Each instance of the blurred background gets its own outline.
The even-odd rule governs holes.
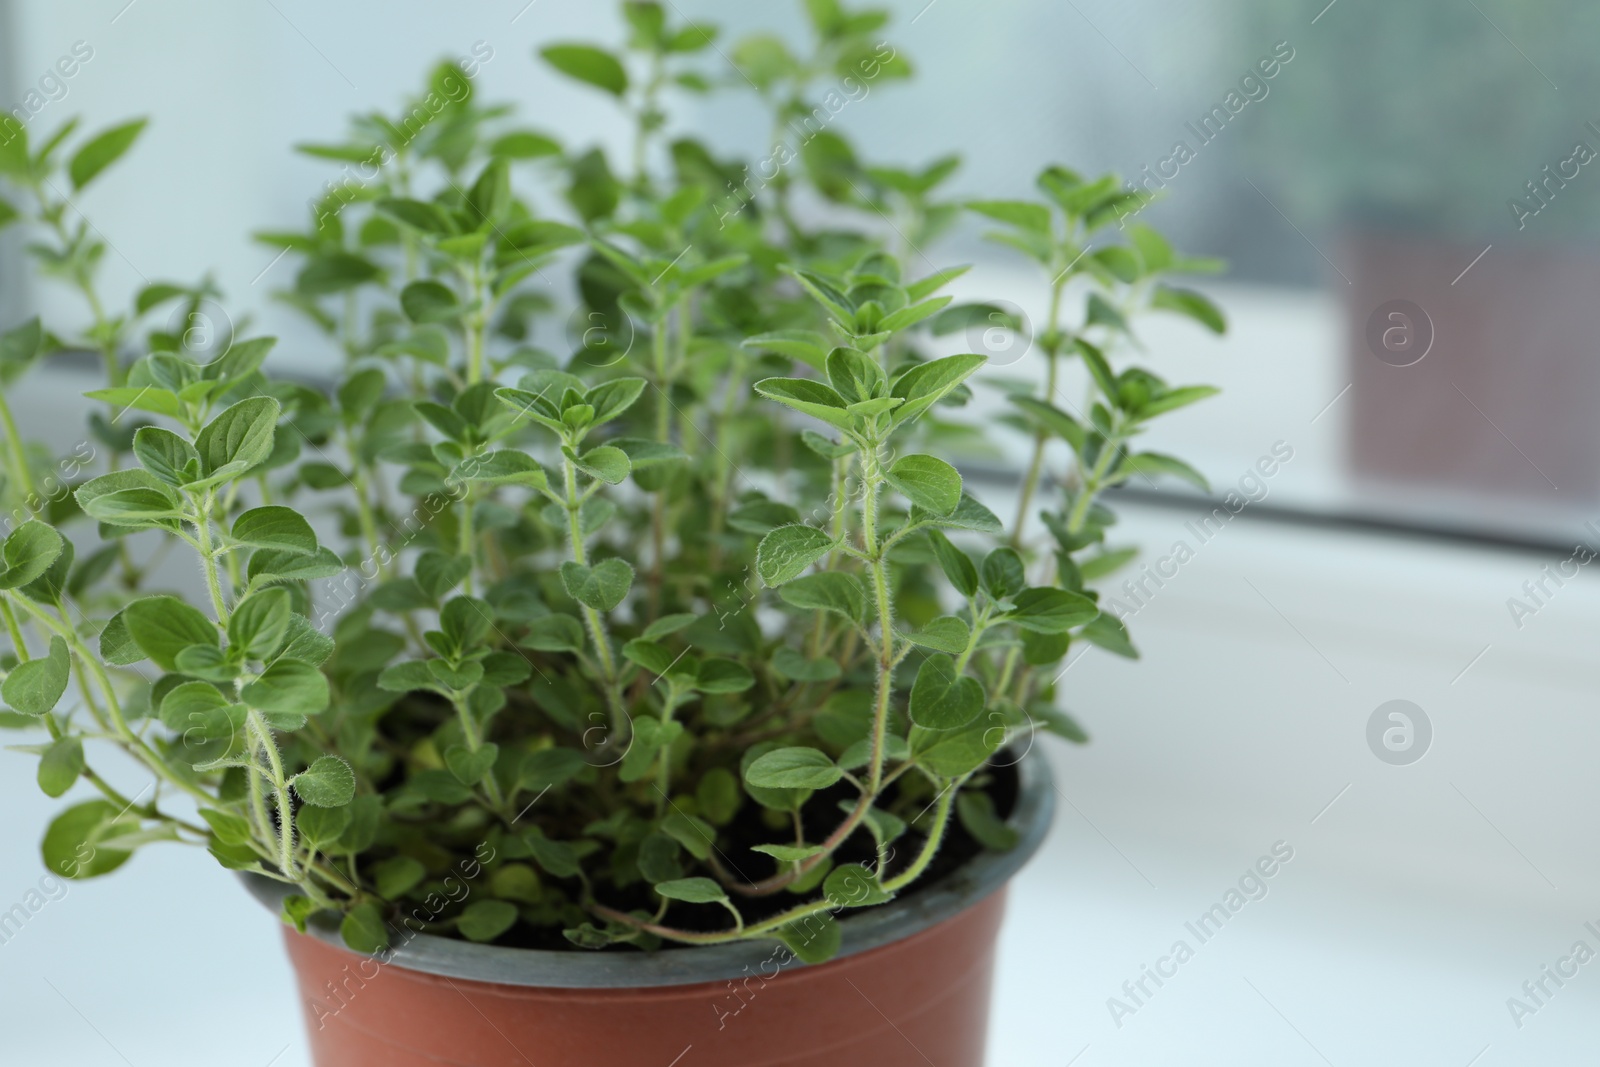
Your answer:
[[[922,167],[954,146],[963,158],[950,187],[957,196],[1026,197],[1044,164],[1121,173],[1159,198],[1142,212],[1186,251],[1226,257],[1230,270],[1200,286],[1228,312],[1230,334],[1216,339],[1175,318],[1142,334],[1154,368],[1173,381],[1219,384],[1223,395],[1165,420],[1151,444],[1194,461],[1235,517],[1197,527],[1216,505],[1177,490],[1129,489],[1120,496],[1125,541],[1146,547],[1138,568],[1186,543],[1193,558],[1125,596],[1142,663],[1092,654],[1069,663],[1068,704],[1096,739],[1088,748],[1053,752],[1063,802],[1051,845],[1015,885],[991,1040],[995,1064],[1475,1064],[1577,1061],[1592,1041],[1600,967],[1525,993],[1580,940],[1600,952],[1595,758],[1600,582],[1581,563],[1600,550],[1600,242],[1600,69],[1592,61],[1600,8],[1574,0],[1004,0],[883,0],[897,15],[884,33],[917,77],[868,87],[836,120],[867,161]],[[214,272],[228,316],[280,335],[279,368],[313,376],[338,360],[272,296],[295,278],[251,232],[298,227],[338,167],[291,151],[292,144],[337,140],[352,112],[397,108],[439,58],[479,57],[476,91],[569,143],[627,152],[627,128],[610,103],[533,61],[536,45],[621,34],[612,4],[508,0],[453,7],[414,2],[0,1],[0,104],[39,137],[76,113],[96,128],[139,114],[154,121],[114,182],[93,186],[78,205],[105,238],[112,291]],[[0,946],[0,1017],[8,1063],[307,1063],[274,925],[207,857],[151,850],[115,879],[74,885]],[[1295,854],[1256,901],[1130,1015],[1109,1008],[1123,991],[1278,841]],[[958,290],[1042,315],[1045,283],[968,221],[912,255],[921,274],[957,261],[976,264]],[[37,794],[27,757],[0,753],[0,911],[39,880],[36,837],[54,803]],[[674,100],[673,123],[727,154],[764,155],[763,118],[752,94]],[[737,79],[725,52],[746,32],[805,33],[796,5],[673,0],[682,16],[725,26],[706,75]],[[71,446],[82,384],[63,366],[18,388],[26,431]],[[70,294],[26,278],[16,246],[0,242],[0,321],[81,316]],[[1002,515],[1023,451],[972,460],[983,496]],[[1025,335],[982,340],[1007,373],[1032,373]],[[1416,737],[1400,757],[1377,741],[1397,699]]]

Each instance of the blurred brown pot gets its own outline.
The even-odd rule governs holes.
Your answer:
[[[286,927],[285,940],[297,976],[315,1063],[320,1067],[610,1067],[837,1067],[843,1063],[871,1067],[979,1067],[983,1064],[995,943],[1004,909],[1005,884],[1039,846],[1051,820],[1053,794],[1044,757],[1034,754],[1019,763],[1019,795],[1008,820],[1019,836],[1018,846],[1005,853],[984,852],[960,869],[898,901],[841,917],[842,949],[829,963],[803,966],[775,942],[752,942],[646,953],[546,951],[487,946],[420,934],[383,957],[361,956],[342,946],[336,930],[313,925],[305,935]],[[249,879],[251,892],[274,907],[282,891],[263,879]]]

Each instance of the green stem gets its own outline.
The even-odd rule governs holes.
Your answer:
[[[617,675],[614,658],[603,620],[597,610],[587,605],[580,605],[601,665],[606,691],[614,714],[625,719],[616,690]],[[572,461],[564,457],[564,468],[570,543],[574,561],[583,566],[587,566],[587,557],[582,531],[580,515],[581,502],[576,485],[576,468]]]
[[[669,319],[673,311],[665,309],[660,318],[652,327],[652,367],[658,394],[655,416],[656,441],[663,443],[670,443],[670,395],[671,383],[668,366]]]
[[[929,833],[917,858],[906,870],[882,883],[886,891],[895,892],[918,879],[931,862],[940,847],[949,819],[952,806],[962,780],[952,780],[938,799],[933,830]]]
[[[475,720],[465,699],[455,699],[453,701],[469,751],[476,753],[481,749],[484,743],[481,731],[478,724]],[[484,778],[484,787],[492,809],[497,814],[506,817],[506,806],[505,797],[491,768]]]
[[[31,658],[23,635],[14,613],[9,604],[4,598],[0,598],[0,618],[3,618],[5,626],[20,662],[26,662]]]
[[[258,710],[252,708],[247,711],[247,725],[255,733],[257,741],[268,760],[278,811],[278,861],[280,868],[285,875],[298,881],[301,877],[295,861],[292,809],[281,758],[271,731]]]
[[[467,331],[468,355],[467,381],[470,386],[483,380],[484,361],[487,327],[491,311],[488,300],[481,262],[474,262],[470,279],[475,309],[464,324]]]
[[[1068,517],[1066,527],[1069,533],[1079,532],[1087,518],[1089,509],[1102,486],[1102,480],[1118,453],[1121,440],[1113,434],[1108,436],[1093,467],[1085,479]]]
[[[223,594],[211,532],[211,513],[214,500],[212,492],[207,492],[193,520],[197,533],[198,547],[207,586],[219,625],[225,627],[230,617]]]
[[[1012,547],[1018,548],[1022,545],[1031,505],[1040,480],[1049,436],[1044,430],[1035,433],[1031,458],[1023,484],[1011,540]],[[1045,401],[1053,404],[1057,392],[1060,354],[1059,320],[1063,291],[1067,280],[1062,276],[1052,287],[1048,316],[1044,354],[1047,362]]]
[[[885,744],[892,693],[893,649],[893,607],[884,552],[877,538],[877,516],[881,458],[878,441],[872,441],[869,448],[863,450],[863,486],[862,521],[863,548],[868,557],[879,627],[876,691],[869,760],[868,792],[875,796],[882,785]]]
[[[13,602],[36,621],[63,639],[89,670],[106,699],[113,728],[126,749],[163,780],[198,800],[208,804],[216,802],[211,794],[172,773],[163,760],[142,738],[131,730],[125,718],[112,681],[99,661],[72,627],[54,619],[40,607],[25,599],[17,599]]]
[[[33,513],[40,500],[28,463],[25,447],[2,389],[0,391],[0,422],[3,426],[6,439],[13,458],[14,475],[23,489],[28,510]]]

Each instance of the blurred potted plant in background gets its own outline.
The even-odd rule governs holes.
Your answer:
[[[200,844],[283,917],[319,1064],[506,1063],[510,1052],[545,1064],[666,1063],[693,1044],[698,1063],[919,1063],[926,1047],[951,1064],[980,1063],[1002,886],[1043,838],[1052,794],[1033,733],[1085,736],[1055,703],[1059,663],[1079,643],[1135,654],[1091,584],[1129,556],[1106,547],[1105,491],[1134,476],[1202,478],[1178,459],[1135,449],[1146,422],[1214,391],[1170,385],[1122,356],[1138,314],[1175,309],[1220,331],[1217,310],[1164,278],[1196,267],[1143,226],[1113,239],[1127,195],[1116,180],[1049,168],[1034,200],[971,203],[1052,280],[1042,388],[1008,387],[1036,449],[1011,535],[933,447],[978,380],[984,356],[935,353],[935,319],[981,313],[938,294],[964,267],[910,277],[887,246],[884,211],[930,240],[958,210],[932,196],[954,161],[912,171],[863,165],[840,133],[790,128],[831,78],[900,76],[910,67],[876,36],[886,16],[811,0],[812,55],[757,37],[733,48],[799,162],[728,210],[718,193],[747,180],[746,166],[667,132],[667,95],[707,92],[711,26],[676,24],[657,3],[626,3],[627,48],[552,44],[543,60],[623,104],[638,127],[630,173],[516,122],[513,108],[481,105],[458,64],[436,69],[419,104],[357,118],[346,141],[301,150],[360,169],[325,188],[304,231],[259,234],[298,263],[284,301],[313,322],[342,361],[326,383],[276,381],[263,370],[272,338],[235,336],[199,357],[180,330],[141,328],[144,315],[175,305],[180,326],[216,295],[208,286],[150,285],[120,314],[99,295],[92,229],[65,225],[59,183],[81,188],[135,144],[141,122],[82,140],[72,124],[39,145],[19,135],[0,158],[10,221],[37,232],[36,260],[80,289],[94,317],[82,339],[23,323],[0,337],[7,380],[69,346],[103,351],[107,382],[88,394],[104,467],[48,502],[30,488],[41,462],[7,419],[6,482],[18,519],[4,539],[0,610],[8,637],[2,725],[32,733],[44,791],[85,793],[50,824],[42,845],[49,869],[77,879],[108,873],[153,841]],[[150,779],[135,793],[100,773],[102,747],[120,748]],[[167,590],[152,567],[168,551],[193,556],[202,582]],[[1058,391],[1063,363],[1085,366],[1093,395],[1076,410]],[[561,270],[575,282],[576,306],[558,307],[543,276]],[[1025,536],[1035,507],[1046,537]]]
[[[1581,104],[1600,90],[1592,64],[1559,62],[1574,42],[1600,31],[1600,9],[1571,1],[1480,10],[1439,0],[1399,5],[1356,1],[1325,11],[1305,37],[1296,62],[1244,131],[1242,171],[1303,230],[1334,236],[1327,248],[1340,276],[1330,279],[1345,301],[1347,365],[1354,387],[1346,404],[1351,468],[1369,479],[1449,492],[1486,491],[1549,501],[1600,497],[1600,476],[1593,463],[1600,435],[1588,414],[1600,400],[1600,369],[1589,356],[1590,338],[1600,323],[1586,294],[1600,283],[1600,262],[1587,247],[1600,229],[1600,191],[1587,164],[1600,154],[1600,136]],[[1238,8],[1241,25],[1295,25],[1305,11],[1280,0],[1251,0]]]

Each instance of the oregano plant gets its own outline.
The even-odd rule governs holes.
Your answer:
[[[1010,769],[1038,731],[1086,739],[1057,701],[1061,664],[1079,644],[1135,655],[1094,586],[1134,552],[1108,543],[1106,491],[1132,478],[1204,479],[1178,459],[1134,447],[1150,421],[1214,391],[1168,383],[1128,360],[1140,316],[1176,312],[1220,333],[1221,314],[1170,277],[1212,269],[1124,217],[1137,205],[1118,181],[1047,168],[1034,201],[959,200],[945,191],[956,157],[913,169],[868,165],[830,120],[837,85],[910,76],[910,62],[880,36],[886,14],[808,0],[809,48],[760,34],[714,51],[717,32],[650,1],[625,3],[626,48],[552,43],[537,58],[618,104],[637,134],[623,175],[600,148],[570,145],[477,98],[465,71],[447,62],[396,113],[358,116],[344,141],[299,147],[346,169],[310,202],[305,229],[256,235],[286,258],[278,300],[327,340],[322,375],[308,382],[268,374],[273,341],[235,320],[223,339],[195,345],[191,323],[221,306],[213,282],[151,284],[114,309],[98,282],[104,244],[66,198],[136,149],[143,119],[82,137],[74,120],[41,141],[13,123],[0,141],[0,223],[26,229],[37,268],[81,294],[88,325],[59,334],[32,319],[0,333],[6,529],[0,560],[5,713],[49,796],[74,795],[42,840],[46,866],[74,879],[106,874],[154,841],[201,845],[225,867],[282,883],[285,920],[337,919],[350,946],[372,952],[416,932],[522,946],[707,944],[768,937],[815,961],[837,949],[839,912],[889,902],[978,848],[1007,849]],[[944,291],[966,268],[913,269],[966,211],[1044,271],[1050,303],[1036,331],[996,304],[956,303]],[[20,434],[3,393],[40,361],[83,348],[100,353],[105,382],[87,392],[88,434],[72,468]],[[672,124],[675,98],[751,88],[771,114],[777,174],[759,177]],[[1009,530],[960,471],[980,428],[962,409],[979,397],[1006,406],[1004,439],[1023,456],[1020,502]],[[1005,378],[947,339],[1000,315],[1035,351],[1041,382]],[[119,748],[148,779],[129,788],[101,756]]]

